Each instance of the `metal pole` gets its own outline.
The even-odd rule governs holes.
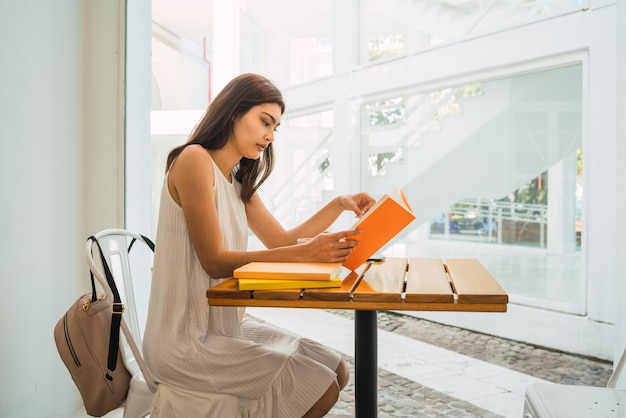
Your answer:
[[[355,408],[356,418],[377,418],[377,311],[363,310],[355,310]]]

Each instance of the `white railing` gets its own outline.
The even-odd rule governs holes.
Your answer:
[[[466,198],[458,201],[431,223],[431,237],[439,238],[488,242],[500,244],[523,244],[545,248],[547,243],[546,231],[548,220],[548,210],[547,205],[537,204],[531,204],[489,199]]]

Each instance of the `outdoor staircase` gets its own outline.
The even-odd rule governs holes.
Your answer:
[[[565,70],[537,79],[528,79],[526,83],[513,82],[509,79],[490,81],[482,85],[483,95],[462,101],[460,113],[447,116],[440,121],[440,129],[426,133],[414,145],[402,148],[402,158],[387,164],[384,176],[368,176],[366,189],[374,195],[381,195],[396,185],[404,190],[414,210],[417,219],[412,224],[415,228],[428,221],[460,199],[470,197],[499,199],[514,191],[567,157],[573,156],[582,143],[580,111],[581,106],[568,100],[544,102],[535,100],[537,94],[549,84],[552,88],[577,70]],[[550,121],[546,121],[547,132],[534,133],[532,127],[524,124],[525,115],[537,114],[538,109],[541,113],[548,112]],[[566,119],[579,126],[555,126],[563,114],[570,115]]]

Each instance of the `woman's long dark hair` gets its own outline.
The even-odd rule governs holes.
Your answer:
[[[281,108],[281,115],[286,110],[282,95],[276,86],[265,77],[255,74],[242,74],[230,81],[212,101],[203,117],[190,136],[188,142],[171,150],[167,158],[166,171],[170,168],[176,157],[188,146],[192,144],[198,144],[208,150],[220,149],[225,146],[229,138],[233,133],[234,123],[254,106],[269,103],[278,104]],[[241,199],[247,203],[258,188],[267,178],[273,169],[274,161],[271,142],[263,153],[262,157],[256,160],[246,158],[242,158],[236,171],[235,178],[241,185]]]

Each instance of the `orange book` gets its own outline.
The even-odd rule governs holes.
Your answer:
[[[400,232],[415,219],[413,212],[402,190],[396,188],[386,194],[377,201],[373,207],[368,210],[355,224],[352,228],[362,231],[359,235],[352,237],[360,242],[354,249],[347,259],[343,262],[343,266],[351,270],[356,269]]]
[[[251,262],[234,270],[233,277],[240,279],[273,279],[296,280],[330,280],[341,274],[342,268],[341,263],[308,263],[286,262]]]

